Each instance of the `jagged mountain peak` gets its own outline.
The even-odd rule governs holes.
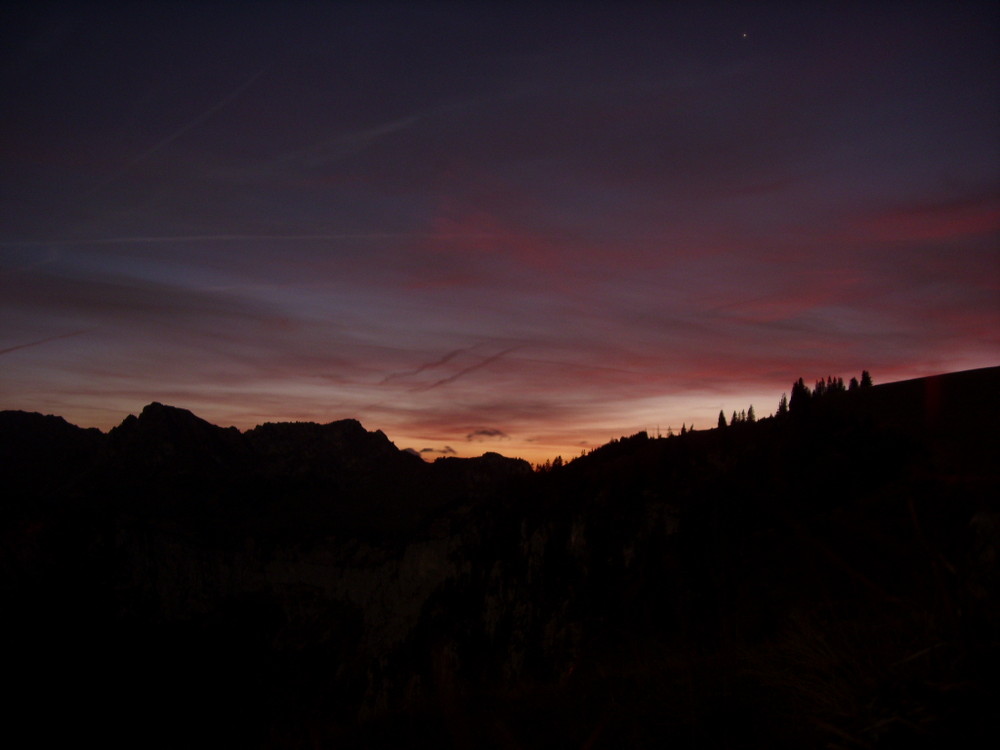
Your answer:
[[[214,429],[221,429],[216,426],[197,416],[189,410],[178,407],[167,405],[155,401],[143,407],[137,419],[138,423],[145,426],[165,426],[172,427],[191,426],[208,427]]]
[[[0,435],[14,443],[22,443],[26,441],[48,441],[66,436],[86,435],[92,440],[101,434],[96,428],[81,428],[66,421],[63,417],[19,410],[0,411]]]
[[[123,471],[141,473],[146,471],[165,472],[167,477],[184,476],[218,471],[223,467],[242,470],[248,464],[249,452],[238,429],[220,427],[207,422],[186,409],[153,402],[143,408],[138,416],[130,415],[108,433],[111,461],[122,462]]]
[[[23,411],[1,411],[0,417],[0,494],[21,495],[23,499],[30,499],[50,491],[82,468],[98,454],[105,438],[104,434],[95,428],[82,428],[69,423],[63,417]]]
[[[193,418],[198,419],[191,411],[183,408],[167,405],[157,401],[154,401],[144,406],[140,413],[140,417],[145,418],[159,418],[168,415],[182,415]]]
[[[265,423],[243,433],[244,438],[257,454],[274,466],[293,473],[314,472],[325,474],[349,468],[356,469],[364,466],[373,471],[385,470],[389,465],[410,464],[415,456],[400,450],[381,430],[369,431],[356,419],[344,419],[323,424],[312,422],[295,422]]]
[[[137,435],[189,439],[199,436],[222,433],[239,433],[233,428],[225,428],[217,426],[197,416],[189,410],[152,401],[142,409],[138,416],[130,415],[123,420],[121,424],[110,431],[109,435],[120,439],[123,435]]]

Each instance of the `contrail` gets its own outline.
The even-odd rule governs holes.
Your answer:
[[[6,354],[18,350],[36,346],[61,339],[72,337],[90,332],[95,329],[85,329],[69,333],[53,336],[39,340],[10,347],[4,349],[0,349],[0,355]]]
[[[292,164],[297,164],[313,168],[351,156],[364,150],[386,136],[409,129],[421,122],[453,111],[468,108],[484,101],[489,101],[491,97],[479,97],[471,99],[434,106],[368,128],[344,134],[295,152],[290,153],[274,161],[271,166],[276,167]]]
[[[505,356],[511,352],[523,347],[519,346],[515,346],[500,352],[476,364],[459,371],[448,377],[440,380],[427,386],[414,388],[413,391],[425,391],[433,389],[443,385],[449,384],[462,377],[476,370],[480,369]]]
[[[237,98],[245,91],[262,75],[266,72],[267,68],[263,68],[249,77],[246,81],[220,100],[184,125],[161,140],[126,164],[123,168],[113,175],[87,192],[84,197],[87,197],[113,183],[130,171],[137,165],[183,136],[188,132],[204,123],[216,113]]]
[[[303,164],[308,167],[314,167],[337,161],[360,152],[383,137],[409,128],[421,120],[424,115],[418,114],[400,118],[368,129],[343,135],[321,144],[317,144],[310,149],[287,156],[281,162]]]
[[[75,246],[90,246],[124,244],[155,244],[178,243],[223,242],[279,241],[370,240],[417,239],[485,239],[495,236],[487,233],[453,233],[449,234],[418,232],[371,232],[367,233],[286,234],[219,234],[160,236],[129,236],[80,239],[27,240],[23,241],[0,241],[0,247]]]
[[[267,71],[265,67],[249,77],[246,81],[205,111],[134,159],[126,168],[127,169],[165,147],[179,138],[189,131],[207,121],[211,116],[234,100],[246,90],[262,75]]]
[[[436,361],[421,365],[413,370],[405,371],[389,374],[382,380],[380,384],[384,384],[392,380],[399,378],[417,375],[429,369],[437,367],[446,364],[458,355],[474,350],[476,346],[453,350]]]
[[[68,239],[17,241],[0,242],[0,246],[86,245],[143,244],[221,242],[273,241],[277,240],[290,241],[305,241],[351,239],[394,239],[414,236],[407,233],[386,233],[336,233],[314,234],[245,234],[233,233],[190,235],[148,235]]]

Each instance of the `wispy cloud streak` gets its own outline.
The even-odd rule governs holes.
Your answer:
[[[415,391],[428,391],[452,383],[461,378],[471,373],[483,368],[504,357],[508,354],[520,348],[520,346],[515,346],[502,351],[485,359],[480,362],[465,368],[447,377],[425,386],[412,389]]]
[[[362,232],[358,233],[290,234],[243,234],[233,233],[190,235],[164,235],[126,236],[83,238],[62,238],[42,240],[24,240],[0,241],[0,247],[90,246],[137,244],[163,244],[223,242],[298,242],[352,240],[374,240],[439,239],[481,239],[493,236],[486,234],[465,234],[443,235],[436,233],[406,232]]]
[[[4,349],[0,349],[0,355],[9,353],[23,349],[37,346],[59,340],[77,336],[91,331],[95,329],[84,329],[68,333],[54,336],[53,336],[30,342],[9,347]]]
[[[131,160],[121,169],[86,193],[84,197],[88,197],[112,184],[150,157],[173,143],[189,132],[201,125],[240,96],[248,89],[266,72],[267,68],[262,68],[252,75],[244,82],[203,112]]]
[[[456,349],[448,353],[441,358],[432,362],[426,363],[412,370],[393,373],[386,376],[380,383],[384,384],[400,378],[416,376],[427,370],[442,366],[446,364],[456,357],[462,354],[473,351],[476,346]]]

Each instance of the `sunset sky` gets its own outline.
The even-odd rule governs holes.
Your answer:
[[[0,16],[0,407],[57,414],[76,424],[108,429],[152,400],[190,409],[213,423],[247,428],[266,421],[356,419],[429,458],[495,451],[536,461],[579,452],[638,430],[714,426],[720,409],[771,413],[794,379],[872,373],[876,383],[1000,363],[1000,4],[984,3],[332,3],[4,4]]]

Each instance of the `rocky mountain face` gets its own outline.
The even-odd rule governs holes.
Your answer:
[[[426,463],[352,420],[326,424],[267,424],[243,433],[210,425],[187,411],[153,403],[106,435],[35,414],[0,413],[3,539],[0,584],[6,611],[8,682],[18,688],[9,714],[42,742],[96,736],[106,745],[249,747],[829,747],[911,747],[996,734],[990,718],[997,696],[1000,523],[997,431],[984,414],[999,415],[1000,368],[842,393],[803,414],[662,439],[625,437],[557,469],[541,472],[496,454]]]

